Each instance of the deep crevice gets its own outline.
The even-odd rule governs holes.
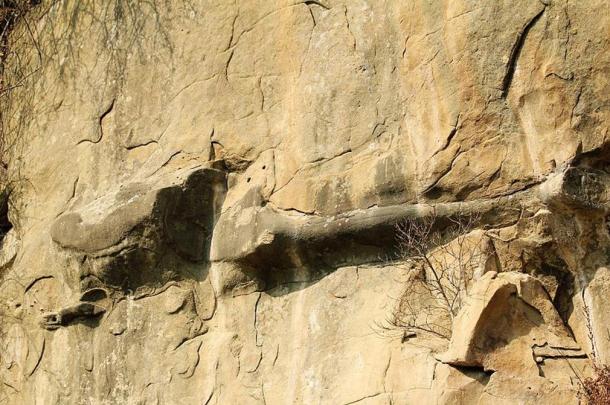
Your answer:
[[[540,18],[546,9],[546,5],[542,10],[531,19],[524,27],[518,36],[516,41],[512,49],[507,66],[505,75],[502,82],[502,98],[506,98],[508,94],[516,68],[522,49],[528,34],[531,29]]]
[[[0,248],[4,239],[4,238],[13,227],[13,225],[9,218],[9,201],[10,193],[7,189],[0,194]]]

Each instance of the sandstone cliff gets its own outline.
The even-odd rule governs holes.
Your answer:
[[[10,35],[2,34],[2,187],[0,280],[0,404],[577,404],[579,380],[591,374],[592,366],[610,363],[610,98],[610,11],[606,0],[409,0],[149,0],[51,0],[39,2],[1,2],[12,11]],[[402,251],[396,224],[423,224],[434,217],[429,236],[439,241],[417,259]],[[421,280],[434,280],[435,265],[443,269],[439,290],[422,289]],[[416,322],[395,322],[405,306],[416,309]],[[458,286],[448,312],[441,288]],[[468,218],[469,227],[449,238],[447,228]],[[466,270],[469,282],[449,283]],[[416,328],[422,317],[437,329]],[[438,318],[433,308],[446,308]]]

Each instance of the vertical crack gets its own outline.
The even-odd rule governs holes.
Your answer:
[[[258,321],[258,307],[263,293],[259,293],[259,295],[257,298],[254,309],[254,320],[255,338],[255,342],[257,347],[261,347],[263,343],[259,341],[259,332],[257,323]]]
[[[456,118],[456,120],[449,133],[447,137],[446,138],[445,143],[436,151],[432,154],[431,159],[439,153],[442,152],[448,148],[459,129],[460,123],[460,118],[461,112]]]
[[[102,114],[99,118],[100,137],[99,138],[96,143],[100,142],[102,139],[104,135],[103,126],[103,122],[104,120],[113,110],[115,102],[115,99],[113,99],[110,104],[109,106]]]
[[[352,38],[353,44],[353,49],[356,50],[357,46],[356,38],[351,29],[349,20],[347,6],[344,6],[344,13],[346,21],[346,26],[349,33]]]
[[[100,143],[104,136],[103,126],[103,122],[104,120],[113,110],[115,102],[115,99],[113,99],[110,104],[108,108],[99,116],[98,121],[99,132],[99,136],[97,140],[85,139],[81,140],[76,144],[79,145],[85,142],[88,142],[94,144]]]
[[[301,61],[299,72],[299,78],[301,75],[303,70],[303,66],[310,49],[312,37],[317,26],[317,20],[313,10],[313,6],[317,6],[327,11],[331,9],[329,7],[317,1],[309,0],[311,1],[306,1],[302,3],[306,6],[310,14],[313,25],[309,34],[308,42],[306,50]]]
[[[524,27],[518,35],[513,47],[508,61],[506,67],[506,71],[502,83],[502,98],[506,98],[508,94],[520,55],[527,36],[531,29],[541,17],[546,9],[546,5],[542,10],[531,19]]]
[[[229,73],[228,75],[229,66],[234,55],[234,50],[231,50],[230,54],[225,64],[224,74],[227,82],[229,81]]]

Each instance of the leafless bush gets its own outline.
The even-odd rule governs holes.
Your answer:
[[[396,227],[396,237],[399,253],[399,260],[409,262],[411,267],[404,291],[388,321],[388,327],[403,330],[406,335],[422,332],[448,340],[451,336],[451,326],[469,291],[474,275],[483,262],[484,253],[481,248],[482,232],[478,234],[470,233],[479,219],[477,216],[463,216],[441,220],[433,216],[420,219],[412,219],[399,223]]]
[[[606,365],[604,366],[594,366],[594,376],[580,381],[581,386],[580,395],[581,399],[590,405],[610,405],[610,367]]]
[[[20,85],[21,77],[16,81],[12,82],[7,79],[5,64],[11,52],[9,44],[9,37],[15,26],[22,18],[26,23],[29,35],[33,35],[25,16],[32,7],[38,4],[39,0],[0,0],[0,102],[6,107],[7,101],[7,96],[12,90]],[[5,108],[0,109],[0,184],[2,187],[7,180],[6,175],[7,162],[6,161],[7,137],[7,132],[4,120]]]
[[[579,397],[585,403],[591,405],[610,405],[610,366],[600,363],[597,357],[597,349],[594,335],[590,310],[583,294],[583,314],[585,319],[587,331],[587,336],[591,345],[591,360],[593,364],[593,377],[583,378],[575,372],[578,381],[579,389]]]

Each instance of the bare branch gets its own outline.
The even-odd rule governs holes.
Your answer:
[[[406,334],[421,332],[449,340],[451,336],[451,324],[462,305],[471,283],[474,272],[484,256],[480,250],[482,236],[473,239],[466,236],[478,222],[479,218],[472,216],[460,216],[441,220],[433,216],[420,219],[407,220],[396,225],[396,239],[400,260],[411,261],[414,265],[397,306],[388,322],[388,327],[403,329]]]

